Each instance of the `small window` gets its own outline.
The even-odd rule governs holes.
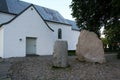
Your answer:
[[[62,29],[59,28],[58,31],[58,39],[62,39]]]

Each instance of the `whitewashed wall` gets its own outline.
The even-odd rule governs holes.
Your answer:
[[[76,50],[76,46],[78,42],[78,38],[80,34],[80,31],[78,31],[72,30],[70,36],[71,34],[71,40],[70,45],[71,43],[70,50]]]
[[[58,38],[58,29],[61,28],[62,30],[62,40],[67,40],[68,44],[68,50],[76,50],[76,46],[78,39],[79,35],[79,31],[76,31],[72,30],[70,25],[59,24],[57,23],[47,22],[49,25],[54,31],[54,40],[57,40]]]
[[[3,28],[0,28],[0,57],[3,57]]]
[[[4,42],[5,44],[4,45],[5,49],[4,50],[5,58],[10,57],[22,57],[26,55],[26,37],[36,37],[37,39],[37,46],[36,44],[37,50],[37,54],[40,55],[51,55],[53,51],[53,32],[48,28],[44,22],[40,17],[35,10],[32,10],[30,9],[34,7],[31,7],[13,21],[10,23],[4,26],[5,30],[4,33],[5,31],[4,37],[5,35]],[[22,41],[18,40],[21,39],[22,39]]]
[[[15,15],[8,14],[0,12],[0,24],[10,21],[11,19],[15,17]]]
[[[59,39],[58,38],[58,29],[61,28],[62,30],[62,39],[68,41],[68,50],[74,50],[76,49],[76,45],[78,40],[79,32],[77,31],[71,30],[71,26],[62,24],[55,23],[51,22],[47,22],[49,25],[54,31],[53,33],[47,26],[42,19],[38,14],[33,7],[30,7],[29,9],[28,9],[23,13],[15,19],[10,23],[2,26],[2,28],[4,28],[4,39],[2,39],[3,37],[3,32],[1,29],[0,32],[0,39],[1,37],[0,44],[0,56],[5,58],[12,57],[22,57],[26,56],[26,37],[33,37],[37,38],[36,47],[36,54],[41,55],[51,55],[53,52],[53,47],[55,40]],[[22,41],[19,40],[22,39]],[[33,8],[33,10],[31,9],[32,8]],[[4,45],[3,43],[4,40]]]

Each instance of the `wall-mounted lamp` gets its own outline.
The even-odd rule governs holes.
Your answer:
[[[33,8],[30,9],[33,10]]]
[[[21,37],[19,40],[20,41],[22,41]]]

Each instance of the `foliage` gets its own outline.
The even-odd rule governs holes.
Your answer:
[[[107,28],[106,29],[105,34],[107,39],[110,44],[115,43],[120,43],[120,22],[116,22],[116,24],[115,22],[113,26],[113,24],[111,25]]]
[[[76,55],[74,50],[72,51],[68,51],[68,56],[75,56]]]
[[[106,44],[107,46],[108,42],[107,38],[101,38],[102,41],[105,46]]]
[[[120,9],[120,0],[72,0],[72,2],[70,6],[71,7],[73,12],[72,11],[72,16],[74,17],[76,21],[78,26],[82,27],[82,29],[86,29],[94,32],[98,34],[99,36],[100,32],[100,28],[103,26],[105,26],[105,30],[107,28],[108,31],[109,29],[109,27],[114,25],[114,23],[119,22],[120,22],[120,11],[119,13]],[[118,26],[117,28],[119,28]]]
[[[120,50],[117,55],[117,58],[120,59]]]

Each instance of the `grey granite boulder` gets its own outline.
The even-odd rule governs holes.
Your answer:
[[[103,43],[102,42],[94,32],[91,32],[86,30],[82,30],[79,37],[76,51],[76,54],[78,58],[78,60],[82,61],[93,62],[104,63],[105,61],[105,57],[103,47]]]
[[[60,40],[56,40],[58,41],[55,41],[54,47],[53,60],[53,66],[56,67],[64,67],[62,68],[68,67],[68,46],[67,41]]]

